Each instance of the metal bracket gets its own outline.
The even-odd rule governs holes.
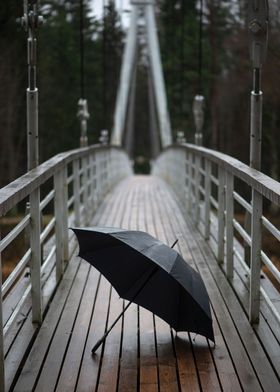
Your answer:
[[[22,24],[23,28],[27,31],[30,29],[34,31],[37,28],[43,23],[43,18],[42,16],[38,14],[38,0],[24,0],[23,8],[24,10],[24,14],[22,18]]]
[[[268,35],[268,21],[269,17],[268,4],[268,0],[248,0],[248,18],[247,23],[249,38],[249,45],[250,55],[254,69],[260,69],[265,60],[267,51]]]
[[[200,95],[196,95],[194,98],[193,105],[193,111],[195,126],[196,130],[195,135],[195,144],[200,145],[202,145],[202,131],[204,120],[204,116],[205,100],[204,96]]]
[[[88,143],[87,132],[87,120],[89,119],[90,115],[88,111],[87,99],[80,98],[78,102],[78,108],[77,117],[79,118],[81,127],[80,146],[82,147],[86,147]]]

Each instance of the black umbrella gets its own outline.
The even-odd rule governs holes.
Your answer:
[[[205,336],[214,342],[213,327],[208,295],[204,284],[200,276],[193,268],[189,266],[177,252],[145,232],[125,230],[117,228],[99,227],[92,228],[74,228],[73,230],[78,238],[80,250],[79,255],[100,271],[110,282],[121,297],[131,301],[102,338],[93,348],[92,353],[96,350],[131,303],[134,302],[153,312],[168,323],[176,331],[189,331]]]

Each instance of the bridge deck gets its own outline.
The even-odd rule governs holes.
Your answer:
[[[185,333],[175,335],[168,325],[144,309],[133,305],[109,335],[103,347],[98,350],[95,358],[91,357],[91,348],[107,327],[125,305],[107,282],[96,270],[73,255],[62,281],[45,313],[43,325],[36,331],[28,318],[15,339],[7,355],[7,372],[8,386],[17,391],[116,391],[221,391],[279,391],[279,381],[270,363],[277,363],[277,359],[270,360],[255,332],[251,327],[241,305],[201,236],[184,220],[177,202],[165,184],[152,177],[136,176],[122,182],[106,199],[95,215],[93,224],[139,229],[147,231],[170,244],[178,237],[178,249],[186,260],[200,272],[210,295],[214,324],[216,348],[203,337]],[[25,353],[20,361],[12,361],[21,348],[17,342],[28,340]],[[279,345],[274,354],[279,357]]]

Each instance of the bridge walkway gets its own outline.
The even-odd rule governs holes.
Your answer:
[[[17,391],[108,391],[216,391],[280,391],[276,364],[280,362],[280,354],[276,347],[273,354],[273,347],[266,349],[249,322],[240,302],[216,261],[214,255],[203,238],[182,213],[178,201],[167,185],[157,178],[149,176],[133,176],[122,181],[106,198],[95,214],[92,225],[114,226],[147,231],[170,245],[178,238],[177,250],[183,255],[184,259],[201,273],[210,297],[215,331],[216,346],[202,337],[187,333],[174,333],[167,324],[146,310],[135,305],[131,306],[109,335],[105,343],[92,358],[91,348],[122,309],[124,302],[100,274],[77,256],[78,250],[74,251],[64,276],[45,312],[43,324],[39,329],[35,329],[30,320],[30,315],[23,320],[23,325],[7,351],[6,360],[6,375],[8,388]],[[26,340],[24,353],[19,361],[19,352],[24,345]]]

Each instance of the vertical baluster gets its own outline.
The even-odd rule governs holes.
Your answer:
[[[188,210],[190,214],[192,210],[192,172],[193,170],[192,165],[193,163],[192,154],[193,153],[189,152],[189,162],[188,166],[189,180],[188,199]]]
[[[0,268],[1,266],[0,273],[0,392],[4,392],[5,390],[5,378],[4,357],[4,345],[3,326],[3,308],[2,303],[3,305],[2,292],[2,268],[1,255],[1,251],[0,253]]]
[[[234,178],[232,173],[228,172],[226,174],[226,272],[228,279],[233,279],[233,229],[234,207],[234,200],[233,196],[234,184]]]
[[[187,151],[186,150],[184,159],[185,165],[185,171],[184,175],[185,181],[185,198],[186,208],[188,207],[188,203],[189,185],[189,155]]]
[[[225,221],[224,217],[225,205],[225,174],[224,169],[222,169],[219,165],[218,174],[219,183],[218,188],[218,247],[217,258],[218,262],[223,262],[224,260],[224,237]]]
[[[30,195],[30,243],[31,253],[30,268],[31,280],[32,310],[32,319],[34,323],[40,324],[42,320],[42,309],[41,286],[41,252],[40,235],[41,229],[40,206],[40,189],[36,188]]]
[[[96,154],[96,171],[95,175],[96,179],[96,203],[97,207],[99,205],[100,195],[100,152],[99,150]]]
[[[197,154],[195,157],[195,209],[194,220],[196,227],[199,223],[200,213],[200,193],[199,189],[200,181],[200,164],[201,160],[199,156]]]
[[[210,236],[210,205],[211,185],[211,162],[209,161],[205,158],[205,179],[204,183],[205,197],[205,221],[204,236],[206,240],[209,240]]]
[[[75,219],[74,217],[75,226],[78,227],[80,226],[80,184],[79,165],[79,159],[76,159],[73,163],[74,184],[74,213]]]
[[[89,223],[88,218],[88,168],[87,170],[88,165],[88,161],[87,157],[83,157],[82,160],[82,176],[83,196],[82,198],[83,202],[83,209],[84,213],[83,216],[84,224],[86,225]]]
[[[251,323],[257,323],[259,320],[260,298],[260,285],[261,263],[261,249],[262,237],[261,232],[262,228],[261,224],[262,212],[262,196],[257,190],[253,189],[252,192],[252,207],[251,226],[252,230],[251,243],[251,264],[250,287],[250,295],[249,314],[249,318]]]
[[[58,282],[61,278],[64,271],[64,262],[68,260],[68,230],[67,203],[66,188],[67,184],[66,177],[66,168],[62,168],[54,175],[55,203],[55,217],[56,223],[55,227],[56,243],[56,277]]]
[[[68,200],[68,194],[67,173],[67,166],[65,166],[62,170],[62,181],[63,185],[62,190],[62,195],[63,207],[62,211],[63,217],[62,217],[63,243],[63,258],[64,262],[68,262],[69,258],[69,240],[68,219],[68,208],[67,204]]]
[[[95,189],[94,185],[95,177],[94,173],[95,167],[95,156],[93,152],[90,156],[90,200],[92,215],[93,216],[95,209],[95,202],[94,195]]]

